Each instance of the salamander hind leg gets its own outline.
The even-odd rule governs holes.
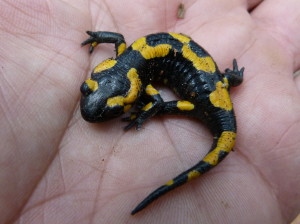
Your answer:
[[[244,70],[246,68],[242,67],[241,69],[238,69],[238,67],[236,59],[234,59],[233,62],[233,70],[232,70],[228,68],[225,71],[224,75],[225,77],[228,81],[230,86],[237,86],[241,84],[243,80],[243,76]]]

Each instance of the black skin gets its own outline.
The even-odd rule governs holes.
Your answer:
[[[124,109],[123,105],[119,105],[109,106],[106,101],[117,96],[126,97],[130,87],[130,81],[127,76],[130,69],[136,69],[142,84],[141,89],[137,94],[136,102],[138,111],[123,119],[123,120],[131,122],[123,129],[128,130],[133,127],[140,129],[145,121],[156,115],[174,114],[195,117],[202,121],[210,130],[214,137],[214,141],[210,151],[213,151],[217,144],[218,140],[223,132],[229,132],[236,133],[236,121],[233,109],[228,110],[214,106],[210,100],[210,94],[216,90],[216,85],[221,82],[227,90],[242,83],[244,68],[239,69],[235,58],[233,61],[233,69],[226,69],[225,73],[221,73],[214,61],[215,70],[212,72],[200,70],[193,66],[193,62],[187,59],[183,55],[183,43],[179,41],[168,33],[159,33],[146,36],[146,42],[148,46],[154,47],[161,44],[168,44],[173,47],[166,56],[149,59],[145,59],[138,50],[134,50],[132,45],[121,53],[117,51],[120,44],[125,43],[123,36],[120,34],[109,32],[94,32],[88,31],[90,38],[83,42],[82,45],[90,44],[90,53],[94,51],[94,46],[100,43],[114,43],[117,55],[116,60],[116,64],[112,67],[99,73],[92,73],[91,79],[97,82],[100,87],[95,91],[91,91],[85,81],[81,87],[82,96],[81,101],[81,112],[84,119],[90,122],[100,122],[112,119],[121,115]],[[187,182],[189,173],[195,171],[203,174],[215,166],[202,160],[189,169],[183,172],[173,179],[174,184],[168,185],[164,185],[158,188],[147,197],[132,211],[132,215],[138,212],[162,195],[177,187],[182,185]],[[177,105],[178,101],[173,101],[165,102],[158,93],[153,95],[146,93],[145,88],[154,81],[161,81],[164,79],[168,79],[167,85],[181,98],[191,103],[196,107],[192,110],[181,110]],[[191,50],[200,58],[211,58],[211,56],[200,46],[191,40],[188,45]],[[218,163],[222,161],[229,152],[224,151],[220,151],[217,159]],[[144,111],[143,106],[151,102],[152,106],[148,109]]]

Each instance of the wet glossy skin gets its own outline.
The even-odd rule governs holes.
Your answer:
[[[87,32],[91,37],[82,44],[91,44],[90,53],[98,43],[115,43],[117,58],[109,59],[99,64],[93,71],[90,79],[86,80],[81,87],[82,96],[81,101],[81,112],[84,119],[90,122],[100,122],[112,119],[128,111],[135,103],[139,109],[139,111],[124,119],[130,122],[126,130],[134,126],[139,129],[146,120],[158,114],[177,114],[195,117],[207,125],[214,137],[214,141],[208,154],[194,166],[180,174],[157,189],[143,200],[132,212],[133,215],[144,208],[154,200],[171,190],[206,172],[218,164],[233,148],[236,136],[236,122],[232,105],[229,94],[230,87],[239,85],[242,81],[244,68],[238,69],[236,61],[233,62],[233,70],[227,69],[222,74],[211,56],[188,36],[172,33],[161,33],[148,35],[135,41],[130,47],[126,48],[125,40],[121,34],[106,32]],[[152,85],[152,81],[160,81],[169,87],[183,100],[164,102],[159,93]]]

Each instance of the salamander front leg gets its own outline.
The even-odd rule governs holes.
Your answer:
[[[161,109],[158,114],[161,115],[167,114],[171,115],[184,115],[191,116],[195,108],[195,105],[188,101],[181,100],[177,101],[172,101],[164,102],[164,103]]]
[[[122,34],[111,32],[105,32],[99,31],[97,32],[87,31],[87,33],[90,37],[86,40],[81,43],[82,46],[89,44],[90,44],[89,52],[92,53],[95,47],[100,43],[114,43],[115,45],[116,55],[118,56],[123,53],[126,48],[126,44],[124,38]]]
[[[136,129],[139,130],[142,126],[143,123],[150,118],[156,115],[161,109],[164,104],[164,102],[159,93],[150,83],[146,88],[145,91],[146,97],[144,98],[148,97],[150,99],[148,103],[145,103],[145,107],[144,105],[140,110],[140,111],[132,113],[130,116],[123,119],[125,121],[130,121],[130,123],[123,129],[128,130],[136,125]]]

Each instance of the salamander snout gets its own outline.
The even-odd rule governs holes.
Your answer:
[[[121,97],[115,96],[117,91],[111,87],[108,82],[102,83],[104,82],[88,79],[81,85],[80,90],[82,94],[81,98],[80,107],[82,116],[86,121],[94,123],[95,122],[101,122],[109,120],[119,116],[124,113],[124,105]]]

